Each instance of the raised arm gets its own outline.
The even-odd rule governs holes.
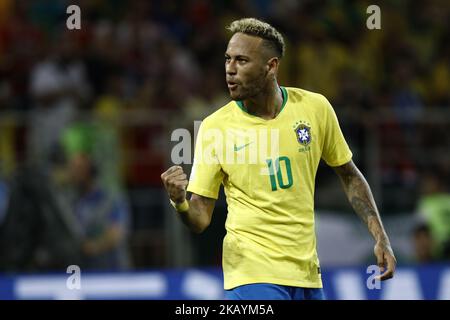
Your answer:
[[[194,233],[202,233],[210,224],[215,204],[215,199],[202,196],[192,193],[190,200],[186,200],[186,188],[188,184],[187,175],[185,174],[180,166],[173,166],[161,175],[163,183],[170,198],[174,203],[179,216],[185,225],[186,224]]]
[[[387,235],[384,228],[370,188],[365,178],[352,161],[341,166],[333,167],[334,170],[340,178],[347,197],[352,206],[355,211],[367,226],[375,241],[374,253],[376,257],[378,265],[383,273],[382,273],[379,280],[386,280],[392,278],[394,274],[396,265],[396,260]],[[387,266],[386,271],[384,271],[386,264]]]

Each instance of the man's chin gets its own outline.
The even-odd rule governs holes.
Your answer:
[[[229,92],[230,98],[235,101],[237,101],[242,100],[241,94],[240,96],[238,93],[234,92]]]

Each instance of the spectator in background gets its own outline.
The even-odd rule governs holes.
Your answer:
[[[6,210],[8,202],[9,196],[9,190],[8,185],[2,176],[1,171],[0,172],[0,225],[2,224],[4,217],[6,214]],[[1,162],[0,164],[0,170],[1,168]]]
[[[414,57],[410,57],[409,48],[403,49],[408,53],[400,53],[398,58],[394,62],[392,68],[392,83],[394,88],[393,93],[393,108],[398,120],[404,128],[406,134],[413,135],[415,132],[414,124],[422,114],[424,108],[421,97],[417,88],[416,74],[417,62],[414,61]],[[413,143],[417,142],[413,139]],[[414,135],[410,138],[415,138]]]
[[[421,223],[416,226],[413,230],[412,234],[415,257],[415,261],[422,264],[429,263],[435,261],[435,255],[434,240],[429,227],[427,224]]]
[[[67,207],[61,193],[52,176],[48,171],[35,166],[20,166],[8,185],[6,210],[0,226],[0,270],[17,272],[32,271],[57,271],[66,270],[67,266],[74,264],[79,265],[80,261],[79,246],[79,236],[74,228],[76,224],[70,211]]]
[[[70,198],[74,214],[78,222],[82,241],[81,249],[82,253],[81,268],[100,270],[124,270],[129,268],[130,264],[127,247],[127,238],[129,226],[129,211],[126,201],[116,193],[111,192],[108,188],[99,182],[98,169],[93,156],[95,136],[95,128],[86,125],[80,124],[69,127],[63,134],[63,143],[67,158],[69,173],[69,184],[72,190]]]
[[[122,152],[125,148],[121,143],[122,129],[120,122],[124,115],[123,111],[125,107],[121,94],[123,91],[123,79],[118,75],[110,75],[106,80],[106,88],[103,94],[98,96],[93,105],[93,115],[95,120],[89,124],[95,133],[95,147],[93,151],[94,163],[101,164],[98,174],[99,183],[108,188],[108,190],[116,194],[123,193],[122,173],[123,159]]]
[[[0,176],[2,175],[8,177],[12,174],[16,165],[17,158],[15,150],[16,145],[17,131],[17,126],[14,121],[13,117],[6,114],[5,115],[1,114],[2,108],[1,103],[0,106],[0,146]]]
[[[77,54],[76,39],[72,37],[67,32],[59,34],[53,45],[53,49],[44,61],[39,62],[33,69],[30,76],[31,80],[30,89],[34,104],[30,120],[30,125],[28,138],[29,148],[29,158],[45,165],[54,152],[58,145],[62,131],[70,122],[74,120],[78,109],[87,98],[90,90],[85,73],[84,65],[78,58]]]
[[[340,43],[330,40],[327,36],[325,28],[321,23],[317,22],[311,25],[312,32],[311,39],[302,43],[297,49],[298,62],[300,71],[298,82],[302,84],[307,90],[312,90],[316,92],[321,92],[332,99],[336,98],[340,88],[337,86],[339,73],[342,69],[351,64],[351,56]],[[320,74],[316,71],[320,69]]]
[[[446,260],[450,259],[450,193],[445,188],[439,176],[433,172],[429,172],[424,175],[422,179],[422,195],[418,201],[417,210],[420,218],[429,226],[430,234],[435,241],[435,248],[438,258]]]

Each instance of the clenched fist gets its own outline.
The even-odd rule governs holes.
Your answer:
[[[188,184],[187,176],[183,171],[182,167],[178,166],[171,166],[168,170],[161,174],[161,178],[171,200],[172,200],[176,203],[182,203],[186,198],[186,188]]]

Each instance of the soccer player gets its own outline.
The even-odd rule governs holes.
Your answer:
[[[224,185],[228,209],[226,224],[226,234],[223,244],[223,265],[225,297],[229,299],[324,299],[320,267],[316,250],[316,240],[314,228],[314,189],[316,172],[321,158],[331,166],[340,178],[351,205],[367,226],[375,241],[374,251],[378,265],[383,273],[379,277],[379,281],[393,277],[396,261],[389,239],[385,231],[369,186],[364,177],[352,161],[352,154],[342,134],[333,108],[323,95],[300,89],[280,86],[277,81],[277,72],[285,49],[284,40],[278,31],[269,24],[253,18],[246,18],[233,22],[228,28],[232,35],[225,53],[226,80],[232,101],[204,119],[198,133],[192,170],[189,180],[180,166],[173,166],[161,175],[162,180],[174,207],[182,220],[192,231],[200,233],[210,224],[220,185]],[[267,147],[276,152],[269,152],[267,158],[251,161]],[[186,192],[192,193],[189,201],[186,197]],[[248,157],[241,157],[244,152]]]

